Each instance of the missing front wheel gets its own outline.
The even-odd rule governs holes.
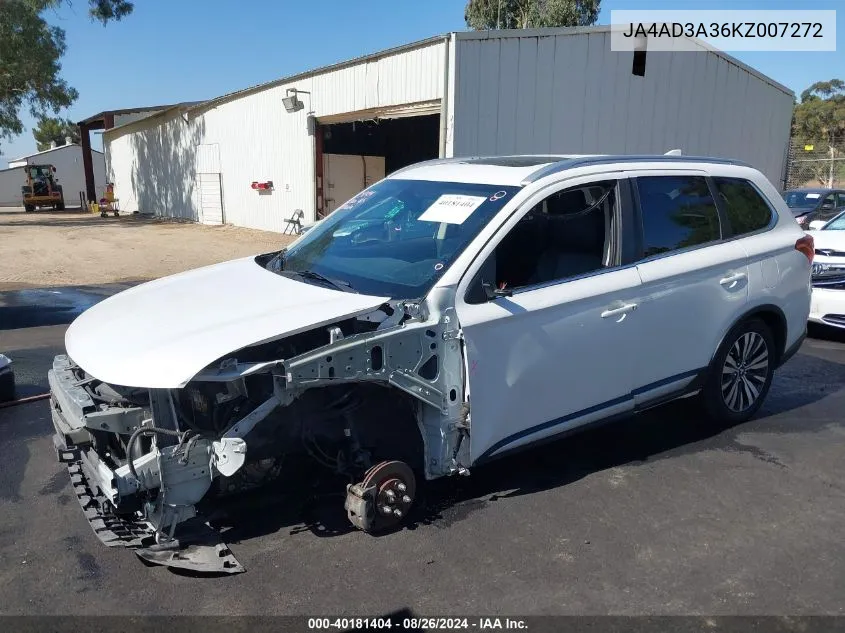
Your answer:
[[[360,529],[369,533],[379,533],[396,527],[407,517],[415,499],[416,483],[413,472],[408,465],[400,461],[383,461],[369,469],[361,482],[348,485],[345,506],[350,522]]]

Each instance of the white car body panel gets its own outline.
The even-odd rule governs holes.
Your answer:
[[[673,383],[692,380],[698,372],[707,367],[724,334],[744,311],[748,300],[748,269],[745,250],[736,240],[642,262],[636,266],[642,281],[641,295],[636,299],[639,304],[635,317],[644,321],[644,335],[639,339],[636,400],[637,405],[653,397],[657,388],[671,389]],[[647,386],[671,380],[670,385]]]
[[[818,288],[813,288],[810,313],[808,320],[817,323],[840,328],[845,328],[845,325],[829,321],[824,319],[825,315],[834,314],[842,315],[845,314],[845,290],[833,290]]]
[[[180,388],[209,364],[227,354],[245,347],[285,336],[375,309],[389,299],[340,291],[283,277],[259,266],[251,256],[166,277],[137,286],[107,299],[88,309],[73,322],[67,331],[65,341],[69,356],[92,376],[112,384],[148,388]]]
[[[833,230],[821,231],[807,231],[807,233],[813,237],[815,242],[815,248],[818,250],[830,249],[836,251],[845,252],[845,230]]]
[[[511,297],[480,304],[460,304],[457,311],[466,343],[469,387],[474,424],[470,442],[473,462],[504,447],[512,448],[602,417],[632,409],[634,404],[630,398],[637,345],[643,334],[642,323],[635,313],[603,318],[602,313],[637,295],[639,280],[635,268],[630,267],[516,293]]]
[[[845,290],[815,287],[812,291],[812,296],[809,320],[813,322],[841,328],[845,327],[845,324],[823,319],[828,314],[845,315]],[[829,264],[845,267],[845,230],[826,230],[824,231],[807,231],[815,240],[816,255],[813,263],[820,264]],[[824,255],[818,252],[827,250],[838,254]]]

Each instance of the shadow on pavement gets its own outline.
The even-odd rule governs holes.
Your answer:
[[[595,473],[621,466],[639,465],[696,452],[719,450],[747,454],[774,467],[785,467],[776,456],[740,441],[740,435],[746,433],[797,433],[818,432],[830,427],[829,419],[793,416],[790,412],[818,401],[845,386],[845,365],[799,353],[777,373],[767,401],[755,419],[733,427],[711,423],[698,411],[694,399],[676,401],[623,420],[594,428],[511,455],[472,470],[472,477],[451,477],[428,482],[420,486],[416,506],[403,529],[417,529],[425,526],[448,527],[491,502],[540,492],[567,485]],[[289,528],[292,536],[306,531],[322,537],[338,536],[355,530],[346,519],[343,501],[346,481],[306,466],[304,470],[291,470],[296,476],[282,477],[283,488],[278,482],[239,497],[234,503],[223,503],[215,526],[222,530],[224,540],[231,545]]]
[[[819,339],[841,343],[845,343],[845,328],[840,328],[814,323],[808,323],[808,336],[814,339]]]
[[[0,292],[0,330],[7,330],[42,326],[65,325],[70,323],[85,310],[106,298],[141,282],[124,282],[98,285],[69,286],[46,288],[32,288]]]
[[[28,219],[1,221],[0,226],[7,227],[18,227],[40,226],[57,228],[95,227],[100,226],[117,226],[127,228],[142,226],[149,224],[157,223],[157,221],[147,216],[127,214],[121,214],[116,217],[110,214],[104,218],[99,215],[82,212],[59,218],[53,217],[46,217],[35,220]],[[5,217],[14,214],[4,214]],[[57,213],[51,211],[50,215]],[[35,214],[25,214],[30,216]]]

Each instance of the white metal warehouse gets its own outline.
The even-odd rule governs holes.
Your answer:
[[[23,206],[21,187],[26,184],[26,176],[24,166],[49,164],[55,166],[57,182],[62,185],[66,205],[70,207],[79,205],[80,197],[86,191],[83,163],[82,149],[79,144],[69,143],[65,145],[55,147],[15,159],[9,162],[9,168],[0,170],[0,206],[18,207]],[[98,190],[104,188],[106,183],[105,159],[102,152],[92,151],[92,158],[95,180]]]
[[[469,32],[452,33],[235,92],[191,107],[176,107],[104,132],[108,171],[123,209],[282,232],[295,209],[303,209],[306,221],[326,215],[364,187],[406,164],[437,157],[525,153],[661,153],[678,147],[686,154],[737,158],[755,165],[778,187],[784,175],[794,93],[729,56],[701,45],[701,52],[613,52],[610,48],[610,27],[579,28]]]

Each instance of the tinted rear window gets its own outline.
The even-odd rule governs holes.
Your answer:
[[[727,178],[714,178],[716,188],[725,205],[725,209],[733,234],[738,235],[749,233],[762,229],[769,225],[772,217],[772,210],[751,183],[743,179]]]
[[[704,177],[694,176],[657,176],[637,178],[637,186],[641,205],[644,239],[644,256],[648,257],[721,239],[721,231],[718,212]]]

